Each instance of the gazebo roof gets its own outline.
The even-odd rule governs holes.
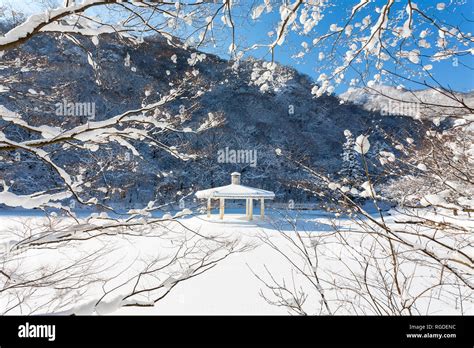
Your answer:
[[[250,198],[262,198],[273,199],[275,196],[274,192],[251,187],[245,186],[238,184],[232,184],[228,185],[204,190],[196,192],[196,197],[200,199],[215,198],[243,199]]]

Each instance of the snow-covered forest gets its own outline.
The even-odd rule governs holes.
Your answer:
[[[470,1],[352,0],[231,0],[213,1],[129,2],[109,0],[36,0],[29,6],[6,0],[0,0],[0,314],[7,315],[58,314],[62,315],[149,314],[474,315],[474,12]],[[231,183],[231,172],[239,173],[241,182]]]

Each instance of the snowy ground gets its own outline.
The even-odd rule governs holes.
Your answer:
[[[263,265],[278,270],[280,275],[288,277],[291,273],[289,265],[267,245],[259,240],[258,236],[265,235],[272,235],[276,237],[280,234],[273,225],[277,217],[276,214],[272,214],[263,222],[257,215],[253,221],[247,221],[243,215],[235,213],[226,214],[223,221],[219,220],[217,215],[213,215],[210,220],[205,216],[197,216],[185,220],[185,224],[191,228],[198,228],[206,234],[218,232],[226,235],[242,237],[242,241],[257,245],[254,250],[234,255],[218,264],[213,270],[187,282],[181,284],[175,291],[174,296],[167,298],[158,306],[147,313],[160,314],[245,314],[249,315],[268,314],[288,314],[286,309],[268,304],[258,293],[263,285],[251,271],[261,271]],[[325,214],[321,212],[305,213],[307,219],[322,218]],[[142,314],[134,309],[122,309],[118,313],[129,314]],[[313,227],[315,233],[319,232],[316,223]]]
[[[256,237],[261,234],[279,234],[272,225],[273,213],[263,221],[256,215],[254,221],[247,221],[241,213],[232,210],[227,212],[223,221],[219,220],[216,213],[209,219],[204,215],[200,215],[181,219],[182,224],[193,230],[198,230],[201,235],[219,235],[232,240],[236,238],[255,246],[252,251],[235,254],[217,264],[217,266],[208,272],[179,284],[168,297],[153,308],[122,308],[114,314],[286,314],[287,310],[269,305],[258,294],[262,285],[252,273],[251,269],[257,269],[264,264],[272,266],[279,266],[282,262],[272,250]],[[109,253],[110,263],[115,265],[112,269],[108,269],[109,265],[102,265],[101,269],[106,268],[108,273],[119,273],[120,269],[125,268],[134,260],[141,257],[145,258],[151,254],[156,254],[159,250],[169,248],[168,239],[153,239],[152,243],[148,237],[134,237],[132,245],[126,239],[118,237],[101,237],[80,246],[89,250],[95,249],[100,250],[104,242],[110,245],[112,238],[116,249],[113,253]],[[26,234],[26,227],[34,229],[47,224],[49,220],[30,211],[12,212],[6,212],[0,213],[1,225],[1,235],[5,241],[20,231]],[[56,260],[56,251],[48,250],[28,251],[27,262],[37,262],[37,260]],[[180,226],[173,224],[173,229],[183,230]],[[17,253],[10,253],[11,257],[17,257]],[[314,217],[318,216],[322,213],[312,213]]]
[[[102,307],[99,314],[194,314],[289,314],[286,308],[269,304],[258,292],[266,287],[254,274],[263,275],[266,268],[272,271],[279,279],[293,279],[295,288],[305,285],[295,268],[260,238],[269,238],[289,252],[292,248],[282,236],[282,230],[290,234],[293,229],[292,220],[287,221],[287,212],[279,211],[269,212],[264,221],[256,214],[254,221],[247,221],[239,210],[226,211],[225,219],[221,222],[216,214],[209,219],[204,215],[196,215],[180,218],[178,222],[166,222],[162,232],[156,235],[145,229],[142,236],[105,235],[78,243],[72,242],[58,249],[55,242],[51,248],[31,249],[25,252],[11,252],[5,269],[40,270],[44,267],[54,267],[69,261],[74,263],[86,255],[94,255],[93,259],[76,269],[68,270],[66,276],[72,279],[69,285],[74,284],[75,271],[80,273],[89,272],[96,281],[87,286],[87,291],[54,289],[54,282],[25,296],[29,306],[20,308],[12,308],[7,314],[70,313],[71,308],[74,313],[91,314],[90,303],[94,303],[103,293],[103,282],[107,280],[106,289],[119,288],[112,295],[108,305]],[[119,307],[113,299],[125,293],[131,287],[121,286],[130,276],[142,270],[144,263],[159,256],[165,261],[177,248],[176,241],[189,234],[189,230],[198,232],[200,240],[216,236],[222,240],[235,241],[240,245],[250,245],[252,249],[231,255],[206,272],[177,284],[167,296],[152,307]],[[53,224],[57,231],[64,223],[67,227],[72,222],[69,218],[56,219],[52,222],[44,216],[3,212],[0,216],[1,235],[2,241],[22,239],[18,235],[26,236],[33,230],[47,231]],[[310,235],[331,235],[333,223],[350,228],[349,220],[337,219],[323,212],[291,212],[291,217],[300,231],[305,231]],[[0,306],[4,311],[15,303],[15,299],[4,294],[0,299]],[[445,307],[430,309],[430,313],[455,313],[448,303]],[[182,271],[175,268],[165,271],[163,277],[153,281],[166,282],[169,275]],[[329,243],[326,249],[335,255],[339,252]],[[331,272],[344,272],[335,262]],[[307,302],[318,303],[319,299],[309,296]],[[340,311],[350,313],[350,307]]]

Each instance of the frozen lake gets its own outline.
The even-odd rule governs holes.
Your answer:
[[[317,259],[321,279],[331,301],[337,301],[338,294],[331,294],[333,277],[348,274],[359,267],[358,251],[365,251],[368,234],[361,233],[354,221],[346,217],[337,217],[322,211],[301,211],[267,210],[265,219],[260,219],[256,208],[253,222],[246,220],[243,208],[229,208],[221,221],[216,210],[210,218],[203,214],[193,214],[170,220],[162,213],[146,218],[110,220],[100,216],[88,218],[85,211],[77,215],[77,221],[69,217],[52,217],[36,212],[17,210],[0,211],[0,240],[11,249],[2,255],[4,266],[23,280],[38,272],[54,272],[54,276],[31,293],[23,293],[23,288],[16,289],[12,279],[6,283],[12,285],[12,293],[4,292],[0,299],[0,307],[8,314],[70,313],[81,314],[249,314],[289,314],[288,306],[272,304],[261,295],[271,296],[267,281],[273,277],[276,282],[283,282],[294,289],[309,289],[304,305],[309,314],[326,314],[313,282],[311,265],[300,255],[301,247],[318,248]],[[139,280],[144,288],[158,286],[158,290],[165,296],[152,306],[153,296],[148,293],[138,296],[143,306],[124,306],[124,300],[137,280],[136,276],[151,268],[150,264],[161,269],[152,277]],[[446,304],[442,297],[435,305],[430,303],[428,313],[457,313],[452,304]],[[204,272],[196,271],[197,276],[188,277],[203,259],[209,263]],[[334,314],[355,314],[349,305],[340,305]],[[28,306],[12,306],[20,292]],[[360,301],[360,296],[349,294],[350,302]],[[389,222],[398,217],[395,213],[384,218]],[[406,271],[413,271],[414,265],[406,265]],[[102,298],[101,306],[93,307]],[[22,245],[19,249],[11,248],[16,245]]]

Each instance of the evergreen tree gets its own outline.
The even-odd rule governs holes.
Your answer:
[[[352,182],[356,181],[361,178],[362,172],[354,150],[355,140],[351,132],[347,128],[344,132],[346,139],[345,143],[343,145],[343,150],[341,154],[342,161],[342,165],[341,169],[337,174],[344,179],[344,181]]]

